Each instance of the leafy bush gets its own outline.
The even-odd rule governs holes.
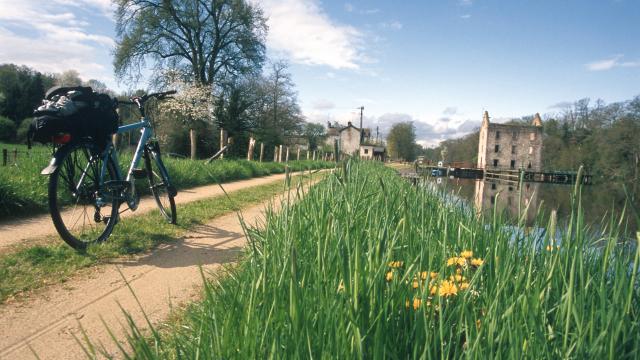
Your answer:
[[[0,116],[0,141],[8,141],[13,140],[15,136],[16,126],[14,122],[6,117]]]

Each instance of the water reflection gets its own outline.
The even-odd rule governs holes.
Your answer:
[[[571,197],[574,186],[533,183],[524,183],[521,189],[517,183],[496,182],[492,181],[450,178],[427,178],[439,188],[449,193],[453,193],[473,206],[477,212],[489,215],[493,212],[495,206],[496,211],[514,220],[518,219],[520,214],[524,214],[525,226],[533,226],[539,209],[546,215],[542,220],[547,220],[551,210],[557,211],[559,226],[563,225],[571,211]],[[629,207],[624,215],[622,210],[625,205],[626,197],[621,187],[617,187],[613,184],[585,186],[582,189],[582,208],[584,212],[585,222],[591,226],[592,230],[602,229],[601,223],[609,223],[612,215],[616,223],[624,216],[622,232],[634,237],[637,226],[635,217]]]

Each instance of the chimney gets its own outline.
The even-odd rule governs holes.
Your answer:
[[[348,127],[352,126],[352,122],[349,121],[348,123]]]
[[[488,126],[490,122],[489,120],[489,116],[488,111],[484,111],[483,119],[482,124],[483,127]]]
[[[539,113],[536,113],[533,120],[532,124],[535,126],[540,127],[542,126],[542,121],[540,116]]]

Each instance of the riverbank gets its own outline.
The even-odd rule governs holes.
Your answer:
[[[438,193],[417,190],[383,165],[356,161],[310,190],[305,199],[278,214],[267,214],[265,229],[250,232],[250,245],[242,261],[222,279],[206,283],[204,300],[189,307],[182,319],[162,337],[155,331],[153,343],[135,330],[131,342],[136,358],[196,357],[213,358],[222,357],[265,358],[276,353],[283,357],[388,358],[456,358],[467,356],[478,358],[586,358],[635,357],[640,346],[640,293],[637,276],[640,253],[639,247],[626,248],[616,245],[616,225],[600,240],[604,246],[596,251],[589,243],[578,196],[574,198],[568,229],[560,243],[549,237],[556,224],[545,223],[551,230],[541,237],[516,231],[496,217],[489,223],[452,203],[443,202]]]

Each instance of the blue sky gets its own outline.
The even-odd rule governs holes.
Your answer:
[[[285,0],[253,0],[263,7],[269,19],[268,49],[271,57],[289,60],[303,110],[309,121],[357,121],[357,107],[365,106],[365,126],[380,127],[383,134],[395,121],[414,120],[421,143],[432,145],[443,139],[463,135],[479,124],[482,112],[487,109],[496,121],[539,112],[543,114],[561,111],[564,103],[586,97],[612,102],[628,99],[640,93],[640,0],[528,0],[350,1]],[[84,79],[96,78],[117,89],[127,89],[132,84],[116,84],[111,65],[114,30],[110,0],[84,0],[11,1],[0,0],[0,63],[9,62],[29,65],[41,71],[58,72],[71,68],[78,70]]]

